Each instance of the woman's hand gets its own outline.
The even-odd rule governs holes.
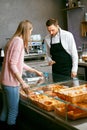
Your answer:
[[[28,95],[29,93],[29,88],[30,88],[28,84],[24,82],[21,84],[21,86],[24,92]]]
[[[38,73],[36,74],[42,77],[44,77],[43,73],[39,71],[35,72]]]

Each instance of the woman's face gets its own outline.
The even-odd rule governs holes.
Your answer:
[[[33,30],[33,28],[29,30],[29,34],[30,36]]]
[[[29,39],[30,41],[30,37],[32,33],[33,29],[34,28],[30,29],[29,28],[29,33],[28,37],[29,35]]]
[[[51,36],[55,36],[58,32],[58,26],[52,25],[50,26],[48,26],[47,29]]]

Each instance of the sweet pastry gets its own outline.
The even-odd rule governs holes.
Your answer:
[[[51,84],[47,86],[49,87],[51,91],[56,92],[60,90],[61,89],[65,89],[67,87],[62,85],[56,84]]]
[[[59,98],[60,98],[69,102],[74,103],[80,102],[84,101],[87,97],[87,85],[85,84],[83,85],[82,85],[78,87],[78,86],[70,88],[64,89],[62,89],[57,92],[55,92]]]

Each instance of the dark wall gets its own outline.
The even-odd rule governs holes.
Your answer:
[[[85,12],[87,12],[87,0],[81,0],[82,5],[84,5],[84,8],[79,8],[71,10],[68,10],[67,13],[68,29],[68,30],[72,32],[74,35],[76,42],[78,50],[80,46],[81,48],[83,43],[86,44],[87,44],[87,37],[82,37],[81,34],[81,22],[85,20],[85,19],[84,15],[85,17]]]
[[[10,38],[11,36],[15,31],[19,22],[24,19],[30,19],[28,20],[32,21],[34,29],[33,32],[33,34],[41,34],[41,35],[43,39],[47,32],[45,27],[45,23],[47,19],[51,17],[56,18],[58,18],[60,26],[64,28],[66,28],[66,22],[64,20],[64,12],[61,11],[62,8],[64,8],[65,2],[65,0],[0,0],[0,48],[5,46],[3,45],[5,45],[7,41],[6,38]]]

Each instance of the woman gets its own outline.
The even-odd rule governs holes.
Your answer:
[[[30,72],[35,72],[37,75],[42,76],[43,76],[42,72],[40,72],[30,67],[25,64],[24,63],[24,53],[25,47],[27,50],[29,38],[31,34],[33,27],[31,22],[27,20],[20,22],[16,31],[10,40],[7,44],[5,48],[5,55],[2,68],[1,77],[1,85],[3,92],[3,108],[0,117],[0,124],[4,124],[6,121],[8,127],[14,129],[16,125],[16,120],[18,113],[19,95],[19,86],[21,85],[22,88],[26,91],[27,88],[29,88],[29,85],[25,83],[23,79],[22,80],[22,75],[23,69],[24,69]]]

